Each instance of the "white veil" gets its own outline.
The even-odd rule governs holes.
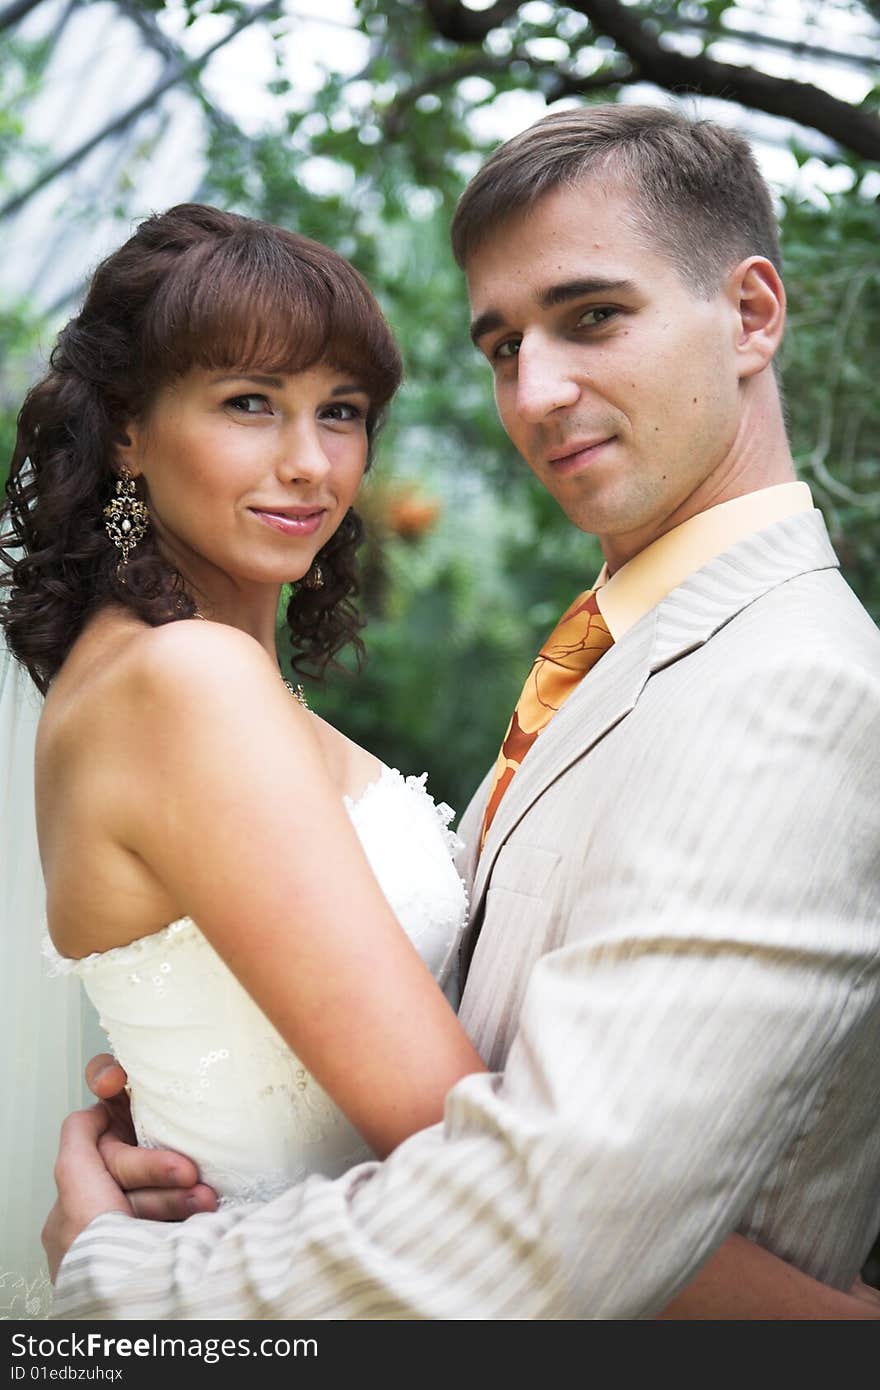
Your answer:
[[[83,1059],[107,1047],[77,980],[68,976],[49,978],[40,948],[45,926],[44,891],[36,841],[33,780],[34,739],[41,698],[23,668],[11,657],[0,636],[0,1073],[0,1320],[46,1317],[50,1293],[39,1232],[55,1198],[53,1167],[60,1123],[66,1114],[86,1102],[82,1075]]]

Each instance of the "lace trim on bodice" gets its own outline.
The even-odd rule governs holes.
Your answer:
[[[47,962],[47,973],[53,977],[75,972],[82,975],[99,966],[137,964],[147,952],[151,955],[164,946],[175,944],[187,938],[199,938],[202,934],[192,917],[185,916],[154,932],[126,944],[78,958],[65,957],[58,952],[47,933],[42,940],[42,953]],[[356,829],[374,812],[376,801],[393,789],[397,791],[404,788],[429,803],[434,812],[450,855],[454,856],[463,846],[463,842],[449,827],[455,813],[448,804],[435,802],[426,788],[427,774],[405,776],[396,768],[384,767],[379,776],[370,783],[358,797],[343,796],[343,801]]]
[[[427,774],[405,776],[395,768],[385,767],[379,777],[372,781],[357,798],[343,797],[344,803],[355,825],[360,824],[372,808],[376,798],[386,793],[391,788],[403,788],[423,798],[433,809],[449,853],[454,857],[463,847],[463,842],[449,827],[455,814],[454,809],[446,803],[437,803],[426,789]]]

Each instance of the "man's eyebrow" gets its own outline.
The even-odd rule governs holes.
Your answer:
[[[591,277],[562,282],[551,286],[538,296],[538,302],[541,308],[551,308],[585,296],[600,293],[634,293],[636,289],[634,282],[626,279],[613,280],[599,277]]]
[[[542,309],[553,308],[588,295],[603,293],[615,293],[634,294],[637,287],[633,281],[626,279],[611,279],[600,277],[589,277],[557,283],[537,295],[537,302]],[[504,319],[501,313],[495,310],[488,310],[473,321],[470,328],[470,336],[475,345],[487,334],[504,326]]]
[[[502,326],[504,321],[500,313],[490,309],[473,320],[470,329],[471,340],[476,346],[482,337]]]

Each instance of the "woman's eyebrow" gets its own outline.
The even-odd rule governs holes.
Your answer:
[[[366,387],[362,383],[352,382],[342,384],[335,387],[330,392],[332,397],[354,393],[369,394]]]
[[[215,385],[233,381],[249,381],[256,384],[269,386],[280,390],[283,386],[283,381],[279,377],[249,372],[239,372],[221,375],[213,378]]]
[[[280,377],[250,372],[243,372],[215,376],[213,380],[214,384],[220,384],[237,381],[243,381],[265,386],[280,390],[284,388],[284,380]],[[353,381],[334,386],[330,392],[330,396],[338,396],[355,392],[368,394],[367,389],[362,383]]]

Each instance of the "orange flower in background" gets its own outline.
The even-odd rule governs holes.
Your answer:
[[[416,539],[434,526],[441,512],[441,506],[438,500],[420,493],[415,488],[406,488],[391,494],[383,509],[383,520],[390,530],[404,539]]]

